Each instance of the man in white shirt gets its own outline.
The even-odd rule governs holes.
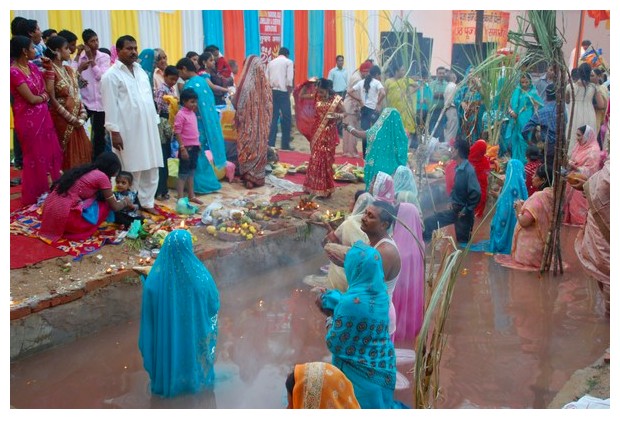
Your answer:
[[[81,97],[91,121],[93,150],[93,160],[101,153],[104,152],[106,147],[105,114],[102,102],[101,89],[101,79],[103,75],[110,67],[111,61],[109,55],[99,51],[99,42],[97,34],[91,29],[85,29],[82,33],[82,38],[84,43],[81,55],[76,55],[78,75],[82,82],[80,86]]]
[[[105,127],[111,134],[113,150],[120,158],[123,170],[131,172],[134,177],[132,190],[137,191],[143,211],[155,214],[154,199],[159,179],[159,167],[163,167],[163,159],[158,128],[159,118],[155,108],[152,88],[147,74],[137,62],[138,56],[137,42],[131,35],[120,36],[116,43],[118,59],[101,78],[102,101],[105,113]]]
[[[458,119],[457,110],[453,100],[456,93],[456,74],[452,71],[448,71],[446,74],[447,84],[443,95],[446,121],[444,132],[444,141],[449,142],[456,138],[458,130]]]
[[[328,75],[328,79],[333,82],[333,91],[339,95],[344,99],[346,94],[347,88],[348,78],[348,74],[347,70],[343,66],[344,62],[344,58],[341,54],[336,57],[336,66],[329,71]]]
[[[293,150],[290,145],[291,135],[291,108],[290,95],[293,89],[294,66],[292,61],[288,58],[289,54],[289,50],[285,47],[281,47],[278,56],[268,63],[266,73],[272,89],[273,99],[273,112],[270,132],[269,137],[269,146],[275,147],[275,143],[278,125],[278,120],[280,120],[282,129],[281,148],[284,150]]]

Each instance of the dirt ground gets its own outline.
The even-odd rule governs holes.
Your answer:
[[[140,253],[123,243],[118,245],[106,245],[93,254],[84,256],[80,261],[74,261],[72,257],[68,256],[42,261],[36,264],[19,269],[11,269],[11,300],[16,303],[33,296],[46,294],[52,291],[57,291],[64,286],[69,287],[92,277],[102,275],[111,266],[119,267],[123,265],[130,267],[137,265],[140,258]],[[250,191],[244,188],[241,184],[228,182],[223,179],[221,192],[200,196],[204,204],[198,214],[211,202],[219,197],[225,200],[250,196],[268,195],[269,187],[256,188]],[[356,191],[363,188],[363,183],[359,183],[337,188],[332,197],[321,201],[321,206],[330,210],[349,210],[351,202]],[[191,227],[190,230],[197,238],[202,248],[217,247],[223,247],[228,244],[206,233],[206,227]],[[309,152],[309,144],[306,138],[294,130],[292,144],[296,151]],[[174,207],[177,199],[173,198],[163,203],[170,207]],[[341,144],[336,150],[337,154],[342,152]],[[279,140],[275,144],[279,148]],[[296,196],[292,201],[298,201]]]

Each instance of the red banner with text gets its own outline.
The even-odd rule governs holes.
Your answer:
[[[484,11],[483,20],[483,38],[482,42],[488,42],[497,43],[498,49],[507,46],[510,12],[494,11]],[[457,10],[453,11],[452,26],[452,44],[468,44],[475,43],[476,31],[476,10]]]
[[[259,32],[260,44],[261,60],[266,64],[272,59],[276,57],[281,46],[282,12],[281,10],[259,10]]]

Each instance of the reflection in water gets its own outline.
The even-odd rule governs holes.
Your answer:
[[[329,354],[325,345],[325,320],[315,304],[315,297],[301,281],[305,275],[317,273],[325,259],[317,258],[296,269],[283,269],[265,276],[255,277],[243,284],[219,285],[222,302],[216,364],[216,386],[214,391],[168,399],[150,396],[148,374],[144,371],[137,344],[138,322],[130,322],[11,364],[11,405],[17,408],[220,408],[233,409],[268,408],[285,408],[284,380],[297,362],[324,361]],[[604,306],[596,286],[580,269],[573,253],[569,251],[564,257],[570,265],[563,277],[508,270],[496,264],[490,256],[472,252],[466,261],[467,275],[458,276],[445,332],[447,340],[440,368],[441,399],[437,408],[545,408],[573,373],[597,360],[609,346],[609,319],[604,316]],[[412,404],[412,386],[395,392],[395,397],[408,405]],[[404,360],[398,364],[398,371],[411,382],[413,362]],[[395,344],[398,349],[413,349],[411,342]]]

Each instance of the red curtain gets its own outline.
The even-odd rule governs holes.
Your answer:
[[[309,42],[308,29],[308,10],[294,10],[294,17],[295,57],[294,61],[295,75],[295,87],[308,79],[308,46]]]
[[[336,29],[336,10],[324,10],[324,65],[323,76],[327,77],[329,72],[335,65],[335,58],[337,54]]]
[[[239,65],[243,64],[243,60],[245,59],[245,38],[243,29],[244,29],[244,10],[223,10],[222,13],[224,33],[224,40],[223,53],[228,62],[232,59],[236,60]]]

